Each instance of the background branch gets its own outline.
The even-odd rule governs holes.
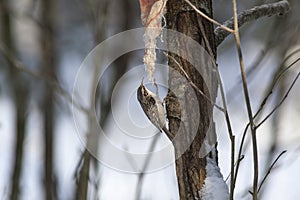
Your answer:
[[[239,27],[249,22],[263,17],[275,15],[282,15],[286,14],[289,10],[290,8],[288,0],[284,0],[279,2],[257,6],[251,9],[242,12],[238,14],[237,19],[238,17],[238,25]],[[226,37],[231,33],[223,29],[223,27],[219,26],[214,31],[215,35],[216,41],[215,40],[217,46],[223,42]],[[234,27],[234,19],[232,18],[223,23],[223,26],[225,26],[231,29]]]
[[[283,154],[284,154],[288,151],[284,150],[286,151],[282,151],[277,157],[271,165],[268,170],[261,183],[258,189],[258,193],[259,192],[265,181],[270,173],[274,166]]]

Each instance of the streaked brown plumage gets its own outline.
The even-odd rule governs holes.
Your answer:
[[[155,125],[160,131],[164,131],[167,135],[170,135],[170,133],[168,129],[167,129],[165,125],[166,123],[165,119],[163,103],[162,102],[157,95],[149,90],[144,86],[143,81],[142,82],[140,86],[137,91],[137,98],[144,112],[153,125]]]

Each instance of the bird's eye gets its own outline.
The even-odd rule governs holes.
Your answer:
[[[156,102],[154,98],[152,96],[149,98],[149,102],[154,105],[155,105]]]

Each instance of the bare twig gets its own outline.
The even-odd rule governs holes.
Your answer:
[[[261,104],[260,107],[254,116],[254,118],[256,118],[260,112],[261,112],[265,105],[267,100],[270,96],[271,95],[276,82],[277,82],[280,77],[297,62],[300,60],[300,58],[299,57],[296,61],[292,62],[289,66],[282,70],[277,74],[275,79],[271,87],[270,91],[264,99]],[[246,126],[244,131],[243,134],[240,146],[238,156],[239,158],[242,154],[242,151],[245,139],[246,134],[250,124],[249,122]],[[235,171],[235,176],[234,181],[236,184],[236,181],[240,164],[240,162],[238,159]],[[281,65],[286,62],[286,60],[290,58],[294,53],[299,51],[299,49],[293,52],[288,56],[285,59],[282,63]],[[285,98],[281,100],[278,105],[283,103],[281,102],[283,102]],[[258,124],[255,128],[257,129],[258,128]],[[296,78],[298,78],[299,74],[298,75]],[[293,83],[296,81],[294,79],[294,81]],[[274,113],[273,111],[272,114]],[[293,85],[295,84],[291,84]],[[275,107],[274,109],[276,109]]]
[[[204,18],[208,20],[210,22],[217,25],[223,30],[226,32],[233,33],[234,29],[233,31],[232,29],[225,26],[211,18],[202,12],[194,5],[188,0],[183,0],[187,3],[200,15]]]
[[[252,59],[254,60],[249,66],[247,70],[246,68],[246,73],[248,77],[251,77],[259,68],[260,70],[264,67],[261,64],[263,60],[268,54],[271,50],[273,48],[277,45],[279,45],[278,42],[271,37],[267,37],[268,39],[265,46],[257,54],[256,58]],[[229,89],[228,93],[227,93],[230,98],[229,100],[233,100],[235,98],[239,96],[235,94],[238,92],[236,92],[242,82],[242,81],[238,79],[236,84],[230,89]],[[274,28],[277,28],[279,23],[276,19],[272,26],[269,30],[269,34],[268,35],[270,36],[274,34]],[[253,79],[249,79],[249,82],[255,80]]]
[[[258,128],[271,116],[272,116],[272,115],[282,104],[288,96],[293,87],[298,79],[300,75],[300,72],[299,72],[293,81],[288,90],[282,99],[279,103],[279,104],[275,106],[275,107],[262,121],[258,124],[257,124],[255,128],[257,129]]]
[[[289,10],[290,8],[288,0],[284,0],[279,2],[261,5],[262,6],[257,6],[251,9],[242,12],[238,14],[237,19],[238,17],[238,25],[239,27],[249,22],[263,17],[275,15],[282,15],[286,14]],[[215,29],[216,43],[217,46],[224,41],[224,39],[231,33],[229,32],[224,30],[223,26],[227,27],[231,29],[234,27],[234,19],[232,18],[224,22],[222,27],[220,26]]]
[[[236,166],[237,163],[242,161],[245,157],[244,155],[240,155],[242,156],[236,161],[237,162],[233,165]],[[231,171],[225,180],[225,182],[227,182],[231,176]]]
[[[147,168],[152,157],[152,153],[150,152],[153,152],[157,143],[159,138],[160,138],[161,132],[157,132],[154,137],[152,141],[151,142],[148,152],[146,159],[145,157],[145,162],[144,162],[141,170],[139,174],[138,172],[138,178],[136,186],[136,189],[135,198],[133,199],[137,200],[141,199],[141,190],[143,183],[144,179],[144,175]],[[138,165],[137,165],[135,160],[130,156],[127,157],[128,162],[132,167],[134,170],[138,169]],[[129,151],[127,150],[129,149],[125,148],[126,151]]]
[[[243,135],[241,141],[240,147],[239,149],[238,158],[239,158],[242,156],[242,152],[244,144],[245,138],[246,138],[246,134],[248,130],[250,124],[248,123],[244,130]],[[234,186],[235,185],[237,178],[240,164],[241,160],[239,159],[238,159],[237,162],[236,166],[235,171],[233,182]]]
[[[80,164],[77,166],[80,167],[76,170],[78,170],[76,180],[77,184],[76,191],[76,198],[74,199],[81,199],[85,200],[87,199],[88,189],[88,183],[90,179],[90,161],[92,157],[87,149],[85,149],[81,159],[80,160]]]
[[[214,104],[213,100],[203,93],[200,89],[200,88],[195,85],[189,76],[185,71],[183,68],[175,58],[164,52],[165,55],[169,58],[173,60],[174,62],[179,68],[188,80],[192,87],[198,92],[205,98],[213,105],[222,112],[225,112],[224,108],[223,108],[215,103]]]
[[[253,166],[254,170],[253,185],[253,200],[257,200],[257,195],[258,175],[258,157],[257,146],[256,135],[256,131],[254,123],[251,105],[248,89],[244,64],[240,41],[238,24],[237,11],[237,7],[236,0],[233,0],[233,6],[234,18],[233,16],[234,22],[234,34],[239,58],[241,75],[243,83],[243,87],[246,104],[250,126],[251,133],[252,137],[253,153]]]
[[[259,70],[268,65],[261,65],[262,61],[271,50],[281,45],[282,44],[277,42],[280,40],[281,42],[282,36],[276,36],[275,38],[271,37],[274,35],[274,29],[280,29],[279,26],[282,26],[283,23],[282,20],[275,20],[275,21],[270,29],[270,32],[268,37],[268,41],[264,48],[258,53],[257,58],[255,58],[253,63],[248,67],[248,71],[246,68],[246,73],[249,80],[249,82],[255,80],[253,79],[249,79],[254,73],[255,71],[259,69]],[[228,92],[228,97],[232,97],[229,100],[229,101],[234,99],[238,97],[238,95],[232,95],[236,93],[237,88],[238,90],[239,84],[237,83],[241,83],[241,80],[237,80],[237,82]],[[283,61],[279,64],[282,65],[289,59],[296,54],[300,52],[300,49],[296,49],[290,53],[285,57],[284,61]],[[273,80],[276,78],[279,73],[277,70],[275,78],[271,79]],[[270,86],[268,90],[273,90],[271,89],[275,86],[274,85]],[[278,69],[283,68],[279,66],[275,68]],[[253,117],[256,118],[256,115]]]
[[[153,142],[152,140],[150,147],[148,151],[149,152],[146,159],[144,163],[141,171],[138,176],[137,186],[136,189],[135,200],[140,200],[141,198],[141,189],[143,184],[144,178],[144,174],[148,166],[152,156],[151,152],[153,152],[156,145],[161,134],[160,135],[160,132],[154,136]]]
[[[262,181],[258,189],[258,194],[259,192],[268,176],[273,168],[274,166],[277,162],[281,156],[287,152],[286,150],[285,150],[281,152],[274,161],[269,168]]]
[[[279,79],[292,67],[300,60],[300,58],[298,58],[287,67],[281,70],[276,74],[275,75],[273,82],[271,85],[271,86],[268,93],[264,99],[263,100],[257,112],[254,116],[255,119],[261,111],[262,111],[266,104],[266,103],[273,92],[273,90]],[[282,65],[286,62],[287,58],[282,62],[281,66]]]
[[[218,67],[214,62],[214,66],[216,70],[217,78],[218,82],[220,86],[220,89],[222,101],[225,112],[224,112],[229,136],[231,147],[231,164],[230,162],[231,168],[231,173],[230,171],[231,179],[232,180],[233,180],[235,175],[234,167],[235,155],[235,136],[233,133],[232,126],[230,120],[227,104],[224,87],[221,79],[220,72]],[[233,200],[235,184],[231,180],[230,186],[230,199]]]

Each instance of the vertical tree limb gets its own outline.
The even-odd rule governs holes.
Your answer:
[[[25,133],[26,120],[27,99],[26,84],[23,82],[25,81],[18,70],[14,68],[14,64],[7,58],[7,64],[9,68],[9,79],[12,93],[11,94],[13,103],[15,107],[16,111],[14,122],[15,131],[14,158],[10,195],[10,200],[16,200],[20,198],[21,189],[20,186],[22,172],[23,162],[23,153]],[[15,52],[14,44],[13,39],[11,27],[11,18],[9,12],[9,1],[4,0],[0,0],[1,29],[1,39],[6,48],[10,53]]]
[[[44,125],[44,181],[44,190],[45,194],[44,198],[48,200],[57,199],[56,188],[54,170],[53,171],[54,165],[54,131],[55,115],[54,111],[55,107],[55,103],[54,88],[45,82],[44,81],[44,86],[43,97],[41,107],[43,117]],[[41,24],[44,26],[41,26],[41,44],[42,54],[41,65],[43,73],[51,80],[56,80],[56,65],[55,52],[54,29],[54,0],[45,0],[41,2]]]
[[[253,169],[254,173],[253,180],[253,200],[257,200],[257,196],[258,178],[258,152],[256,134],[256,130],[254,122],[252,110],[248,88],[245,70],[243,56],[241,48],[241,47],[238,24],[237,11],[237,7],[236,0],[233,0],[233,8],[234,18],[233,16],[234,22],[234,34],[239,58],[240,66],[240,70],[243,84],[243,88],[247,110],[249,120],[252,139],[253,155]]]

